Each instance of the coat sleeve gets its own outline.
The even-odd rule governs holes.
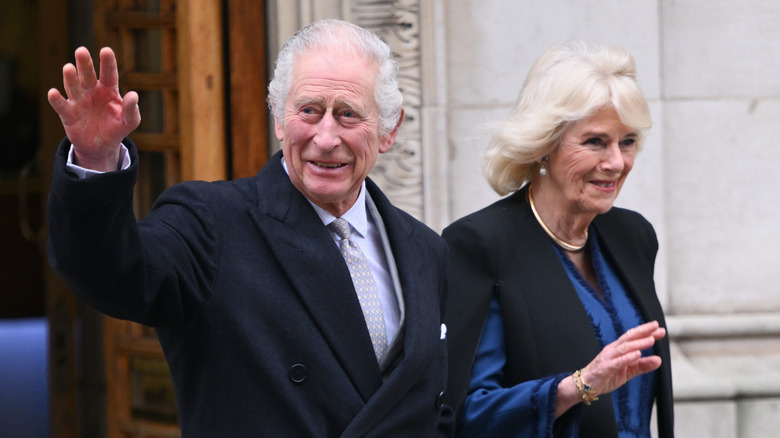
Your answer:
[[[76,295],[88,304],[111,316],[154,326],[166,325],[182,319],[208,297],[209,287],[216,275],[215,263],[217,243],[214,221],[204,206],[201,184],[189,184],[167,191],[158,199],[152,212],[139,224],[136,220],[133,209],[133,190],[137,178],[138,152],[130,139],[123,141],[130,151],[132,163],[130,169],[94,176],[88,179],[76,179],[65,171],[65,162],[69,141],[64,139],[57,153],[47,209],[47,219],[49,230],[48,257],[51,265]]]
[[[504,368],[506,364],[506,351],[503,322],[498,296],[491,301],[490,311],[478,346],[466,399],[463,408],[463,422],[459,437],[532,437],[543,438],[552,436],[555,423],[555,410],[558,383],[570,373],[565,373],[522,382],[510,387],[504,386]],[[580,416],[575,412],[575,420],[558,424],[563,430],[557,431],[565,436],[574,436],[578,424],[576,419]]]

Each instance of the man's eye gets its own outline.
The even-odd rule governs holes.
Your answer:
[[[357,116],[355,112],[348,110],[346,110],[341,112],[341,116],[345,118],[353,118]]]

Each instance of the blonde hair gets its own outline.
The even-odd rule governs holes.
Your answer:
[[[494,132],[488,147],[483,165],[483,172],[491,186],[498,194],[503,195],[516,191],[532,178],[539,167],[539,161],[554,150],[566,129],[576,121],[586,118],[605,106],[613,107],[624,124],[637,131],[639,148],[642,144],[643,132],[650,128],[652,123],[647,102],[635,79],[635,63],[631,55],[624,49],[617,47],[607,48],[589,45],[581,41],[569,41],[547,50],[531,67],[518,100],[508,119],[495,125]]]

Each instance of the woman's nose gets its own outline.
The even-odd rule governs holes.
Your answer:
[[[605,166],[608,170],[619,172],[623,170],[625,164],[622,152],[618,143],[612,143],[607,146],[605,152],[605,156],[603,161]]]

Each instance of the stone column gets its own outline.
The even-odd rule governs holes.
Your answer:
[[[441,1],[417,0],[346,0],[342,1],[324,0],[268,1],[270,53],[276,54],[283,43],[295,30],[308,23],[322,18],[340,18],[374,31],[390,45],[399,64],[399,80],[404,99],[405,119],[392,150],[380,156],[370,176],[382,189],[394,204],[438,231],[449,222],[446,171],[447,167],[446,122],[444,115],[445,76],[442,68],[444,53],[442,35],[443,30]]]

